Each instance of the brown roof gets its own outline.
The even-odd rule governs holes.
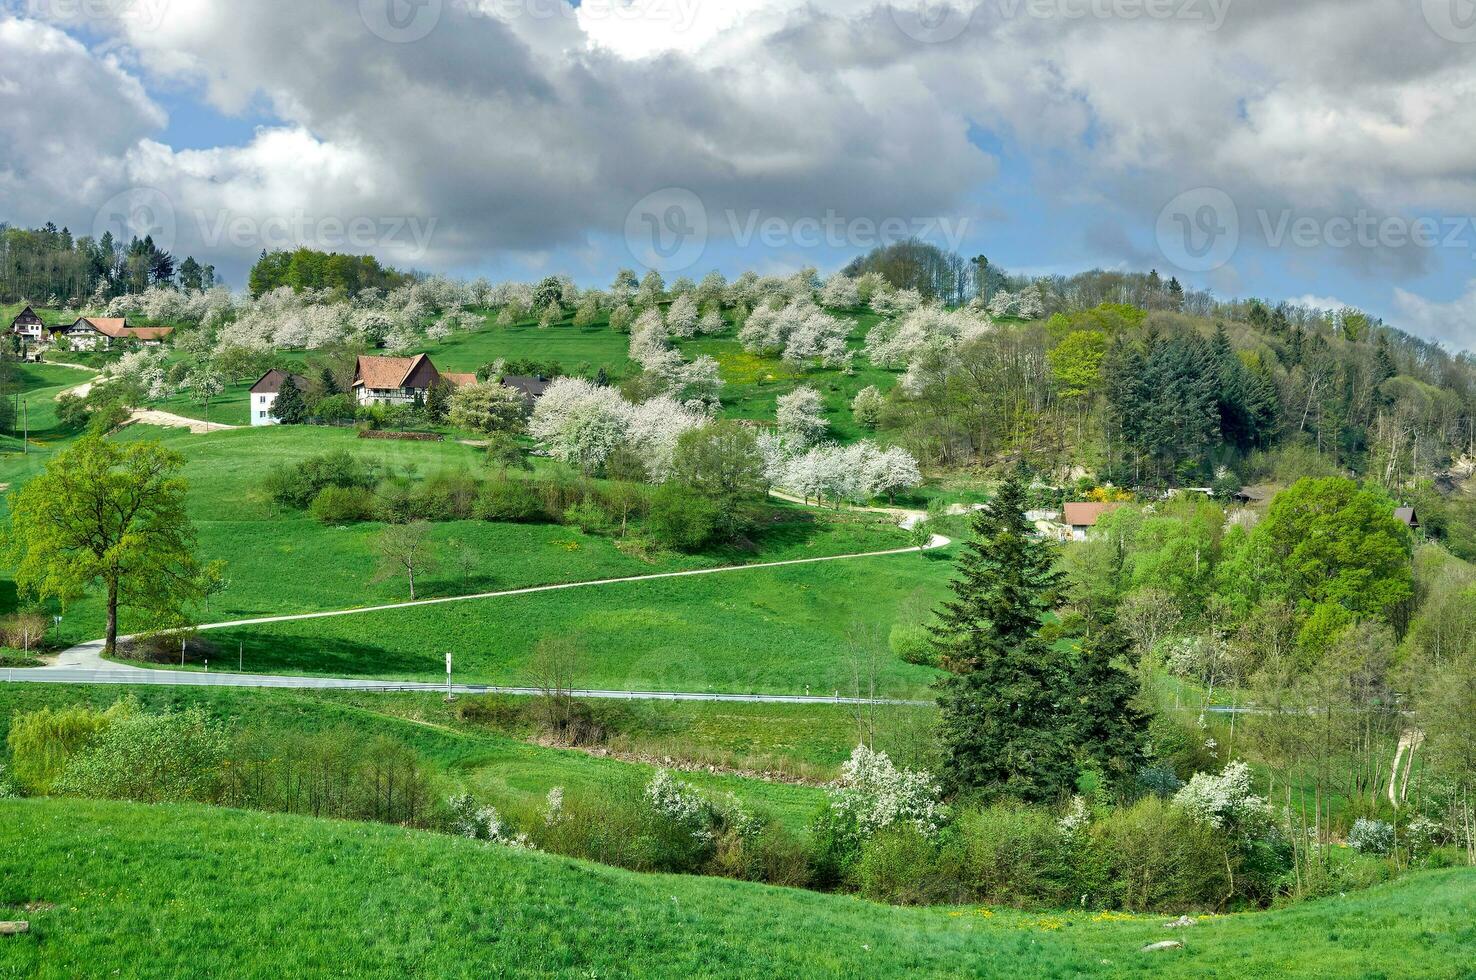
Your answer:
[[[1122,502],[1066,502],[1063,507],[1063,523],[1075,527],[1090,527],[1095,526],[1102,515],[1115,510],[1123,506]]]
[[[129,327],[122,330],[117,336],[132,337],[141,340],[161,340],[172,334],[174,328],[163,326],[149,326],[145,327]]]
[[[374,389],[390,389],[402,387],[405,380],[415,368],[421,359],[428,359],[424,353],[410,357],[392,357],[361,355],[357,357],[354,386],[362,385]]]
[[[251,394],[272,393],[278,393],[282,385],[289,376],[287,372],[277,369],[272,369],[266,373],[252,385],[249,390]],[[289,375],[299,390],[305,391],[308,385],[308,380],[300,375],[293,374]]]
[[[126,318],[80,316],[69,328],[89,327],[110,337],[126,336],[124,332],[127,328]]]
[[[540,398],[550,383],[545,377],[538,376],[504,375],[501,379],[501,384],[519,391],[530,401]]]
[[[1394,511],[1394,517],[1412,528],[1420,527],[1414,507],[1396,507]]]
[[[477,383],[477,379],[475,373],[441,372],[440,377],[444,380],[453,385],[458,387]]]

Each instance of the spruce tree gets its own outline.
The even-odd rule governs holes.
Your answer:
[[[271,412],[283,424],[301,424],[306,420],[307,408],[303,395],[292,376],[289,375],[283,382],[272,405]]]
[[[1147,718],[1136,706],[1139,690],[1137,679],[1127,669],[1131,662],[1129,640],[1115,623],[1108,620],[1082,642],[1072,664],[1068,705],[1069,744],[1075,746],[1078,766],[1095,768],[1120,785],[1135,778],[1142,756]]]
[[[1068,726],[1061,705],[1068,695],[1072,669],[1067,657],[1040,638],[1041,618],[1057,605],[1063,580],[1051,545],[1033,538],[1023,515],[1024,491],[1016,478],[1005,481],[996,498],[974,518],[971,538],[958,559],[958,574],[952,584],[953,598],[943,604],[933,634],[940,662],[952,673],[940,682],[940,736],[945,752],[944,780],[953,791],[1011,795],[1030,800],[1053,799],[1072,783],[1075,774]]]
[[[324,397],[340,394],[342,391],[332,371],[328,366],[324,366],[321,370],[320,375],[320,383]]]

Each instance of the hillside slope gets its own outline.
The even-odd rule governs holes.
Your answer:
[[[33,922],[30,934],[0,941],[0,976],[457,976],[516,975],[601,976],[1067,976],[1074,975],[1267,976],[1461,976],[1476,955],[1476,873],[1464,870],[1416,874],[1395,885],[1280,912],[1221,917],[1175,933],[1163,929],[1163,917],[1094,921],[1092,916],[895,909],[844,898],[722,881],[638,874],[395,828],[212,809],[40,800],[0,802],[0,913]],[[1183,952],[1139,953],[1142,944],[1171,937],[1185,939]]]

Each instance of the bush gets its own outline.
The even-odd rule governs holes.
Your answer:
[[[419,487],[416,517],[423,520],[444,521],[469,519],[473,516],[479,492],[479,481],[464,471],[443,471],[431,475]]]
[[[29,793],[46,794],[53,783],[63,772],[72,756],[83,749],[91,739],[119,718],[136,711],[133,701],[120,701],[102,712],[86,705],[55,709],[46,708],[14,715],[11,720],[8,741],[12,756],[12,775]]]
[[[1347,845],[1358,853],[1382,856],[1387,856],[1393,850],[1395,842],[1395,833],[1393,825],[1382,820],[1359,818],[1354,823],[1347,836]]]
[[[211,802],[219,796],[228,743],[224,730],[196,706],[183,711],[160,714],[126,714],[100,730],[82,751],[73,756],[53,788],[64,794],[151,803],[168,802]]]
[[[866,842],[856,868],[856,880],[860,893],[871,900],[908,905],[920,905],[960,901],[962,897],[954,863],[943,844],[924,835],[911,825],[903,824],[882,832]]]
[[[564,523],[574,525],[587,534],[598,534],[608,529],[610,525],[610,517],[598,503],[588,499],[579,502],[568,508],[564,514]]]
[[[364,488],[329,486],[323,489],[313,501],[310,507],[310,514],[321,523],[335,525],[373,520],[375,516],[375,499],[373,494]]]
[[[891,651],[903,661],[910,664],[929,666],[937,666],[937,657],[932,642],[931,635],[925,627],[915,623],[896,623],[892,626],[889,636],[889,644]]]
[[[327,424],[345,424],[353,422],[356,416],[357,406],[352,396],[340,393],[325,396],[313,404],[311,411],[312,417]]]
[[[1231,896],[1230,858],[1226,845],[1213,828],[1167,802],[1149,796],[1128,808],[1112,811],[1090,828],[1093,841],[1104,860],[1108,878],[1097,904],[1139,912],[1189,913],[1220,910]]]
[[[338,450],[327,454],[311,457],[294,464],[280,464],[269,470],[264,480],[264,489],[275,503],[300,509],[307,508],[323,489],[327,486],[373,488],[378,479],[378,465],[368,463],[347,450]]]
[[[489,480],[481,486],[474,508],[474,515],[481,520],[527,523],[547,520],[547,514],[535,486],[526,481],[506,478]]]
[[[1089,864],[1073,845],[1073,837],[1062,832],[1053,816],[1042,808],[1000,804],[981,809],[969,809],[960,814],[956,824],[958,873],[972,901],[1019,907],[1062,906],[1074,904],[1085,890],[1090,890]]]
[[[19,651],[34,650],[43,640],[50,621],[47,616],[37,613],[18,613],[0,619],[0,647],[8,647]]]
[[[721,514],[718,505],[685,487],[668,483],[660,487],[653,495],[648,521],[650,532],[661,545],[680,551],[695,552],[715,543]]]

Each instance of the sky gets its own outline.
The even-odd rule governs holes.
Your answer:
[[[150,233],[173,252],[213,263],[235,287],[261,250],[308,246],[374,254],[396,267],[499,280],[567,273],[583,284],[606,285],[621,266],[699,278],[707,272],[834,270],[878,244],[913,235],[1022,274],[1153,268],[1222,297],[1247,296],[1362,309],[1453,349],[1476,349],[1476,0],[914,0],[236,0],[0,0],[0,220],[32,227],[52,220],[79,235]]]

